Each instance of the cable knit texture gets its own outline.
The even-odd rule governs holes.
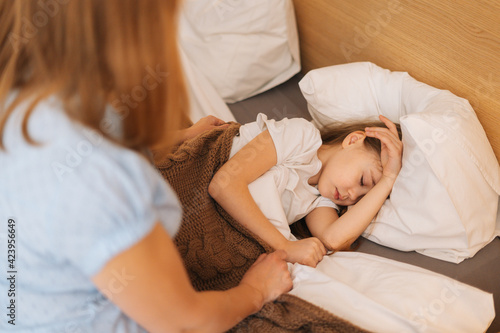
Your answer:
[[[238,132],[240,125],[233,122],[227,129],[214,129],[184,143],[172,151],[153,150],[153,158],[156,167],[177,193],[184,211],[182,224],[174,239],[176,245],[183,259],[193,286],[198,290],[224,290],[237,286],[243,275],[258,257],[265,252],[273,252],[272,248],[237,222],[209,196],[208,186],[214,174],[228,159],[233,138]],[[357,327],[308,302],[292,295],[282,295],[274,302],[268,303],[257,313],[248,317],[230,331],[237,332],[365,332]]]

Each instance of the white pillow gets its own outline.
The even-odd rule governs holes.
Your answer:
[[[320,127],[332,122],[355,118],[376,117],[381,114],[401,124],[404,144],[403,166],[390,196],[363,236],[380,244],[404,251],[414,250],[428,256],[457,263],[472,256],[500,233],[495,227],[500,191],[500,167],[484,131],[468,101],[454,95],[448,91],[440,90],[417,81],[406,73],[389,71],[367,62],[319,68],[308,73],[299,84],[314,122]]]
[[[224,1],[202,0],[186,0],[180,18],[180,42],[189,59],[201,70],[226,102],[231,103],[247,98],[271,88],[285,81],[300,71],[299,43],[292,0],[262,0],[246,1],[230,0]]]
[[[236,121],[228,106],[220,96],[213,86],[195,64],[191,62],[182,48],[179,51],[189,97],[189,112],[190,120],[195,123],[202,118],[209,115],[215,116],[227,122],[232,121]]]

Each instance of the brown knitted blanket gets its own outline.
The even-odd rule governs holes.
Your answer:
[[[208,186],[215,172],[227,161],[230,151],[233,137],[238,132],[240,125],[234,123],[226,129],[214,129],[184,143],[172,152],[162,151],[153,151],[154,162],[157,168],[177,193],[184,210],[182,224],[174,240],[183,259],[193,286],[198,290],[225,290],[237,285],[244,274],[261,253],[273,251],[270,247],[237,222],[218,205],[208,194]],[[238,332],[364,332],[364,331],[318,307],[292,295],[282,295],[274,302],[268,303],[257,313],[248,317],[230,331]]]

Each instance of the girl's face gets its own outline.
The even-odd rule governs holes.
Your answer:
[[[323,162],[323,169],[318,181],[318,189],[321,195],[331,200],[338,205],[345,206],[349,206],[354,204],[362,198],[382,177],[382,167],[379,153],[364,146],[364,132],[355,132],[350,134],[342,144],[342,147],[329,156],[327,160]]]

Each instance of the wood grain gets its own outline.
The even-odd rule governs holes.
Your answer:
[[[438,88],[449,90],[453,93],[470,100],[500,162],[500,153],[500,0],[399,0],[379,1],[357,0],[293,0],[298,24],[303,73],[315,68],[356,61],[370,61],[387,69],[407,72],[416,79]]]

